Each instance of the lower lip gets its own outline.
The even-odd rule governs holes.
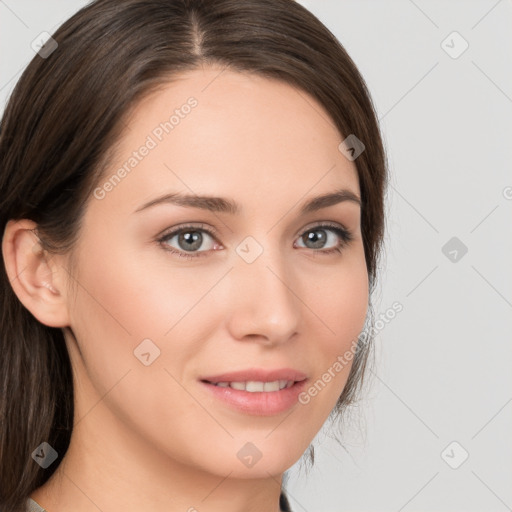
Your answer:
[[[293,386],[278,391],[264,392],[250,392],[241,390],[237,390],[230,387],[221,387],[201,380],[201,384],[216,397],[222,400],[231,406],[245,413],[260,416],[269,416],[281,413],[289,409],[298,402],[298,396],[305,387],[307,379],[302,380],[304,381],[296,382]]]

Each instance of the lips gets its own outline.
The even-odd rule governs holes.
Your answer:
[[[224,406],[242,413],[257,416],[270,416],[282,413],[297,405],[299,396],[307,385],[308,378],[297,381],[289,380],[294,383],[289,387],[276,390],[275,381],[265,379],[275,379],[276,372],[268,371],[264,373],[251,371],[233,372],[207,378],[212,380],[225,379],[252,379],[257,378],[266,380],[254,381],[218,381],[223,383],[230,382],[236,384],[234,389],[232,385],[224,386],[210,382],[206,379],[200,380],[200,385],[204,391]],[[303,378],[303,373],[288,369],[278,371],[277,375],[299,378]],[[237,385],[237,384],[247,383],[250,389]],[[261,386],[268,386],[272,389],[261,389]]]
[[[280,380],[293,381],[298,382],[306,379],[308,375],[292,368],[283,368],[271,370],[265,369],[253,368],[249,369],[232,372],[229,372],[211,376],[200,377],[201,381],[215,384],[221,382],[246,382],[250,381],[265,382],[271,382]]]

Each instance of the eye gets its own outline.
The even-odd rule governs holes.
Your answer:
[[[223,248],[221,244],[217,244],[210,242],[210,249],[203,250],[199,250],[203,244],[205,239],[204,234],[207,235],[206,239],[211,238],[213,242],[217,239],[215,231],[201,224],[199,225],[185,225],[171,231],[158,238],[157,241],[168,251],[184,258],[190,259],[207,256],[210,250],[216,250]],[[345,246],[354,238],[348,230],[337,224],[324,223],[319,225],[308,228],[299,238],[304,244],[308,244],[314,253],[320,253],[324,255],[331,254],[336,252],[340,253]],[[327,249],[323,249],[325,242],[334,243],[333,247]],[[175,238],[179,247],[174,247],[168,242]]]
[[[324,223],[319,225],[311,227],[303,233],[299,239],[305,243],[313,246],[314,252],[324,254],[324,255],[331,254],[336,252],[341,253],[343,248],[353,239],[352,235],[347,229],[336,224]],[[325,246],[326,242],[334,243],[333,247],[323,250],[319,250]],[[335,241],[337,237],[340,241]],[[328,233],[332,233],[329,237]]]
[[[174,230],[164,235],[157,240],[160,243],[170,252],[182,257],[189,259],[205,256],[208,251],[198,251],[204,241],[204,237],[202,233],[206,233],[208,237],[215,239],[215,234],[212,230],[205,228],[203,224],[199,225],[200,226],[187,225]],[[167,241],[177,237],[178,250],[169,246]],[[187,254],[186,251],[198,252],[198,254]]]

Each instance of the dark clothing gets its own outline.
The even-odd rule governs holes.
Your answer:
[[[282,492],[281,490],[280,499],[280,504],[279,502],[281,512],[292,512],[289,502],[286,495],[283,490]]]

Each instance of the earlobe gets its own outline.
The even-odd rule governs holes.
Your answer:
[[[32,313],[35,318],[45,325],[52,327],[64,327],[69,325],[66,297],[63,291],[65,282],[58,278],[64,274],[54,257],[42,248],[41,243],[35,231],[37,226],[34,222],[27,219],[21,220],[9,220],[6,226],[2,242],[2,251],[6,272],[13,290],[22,304]]]

